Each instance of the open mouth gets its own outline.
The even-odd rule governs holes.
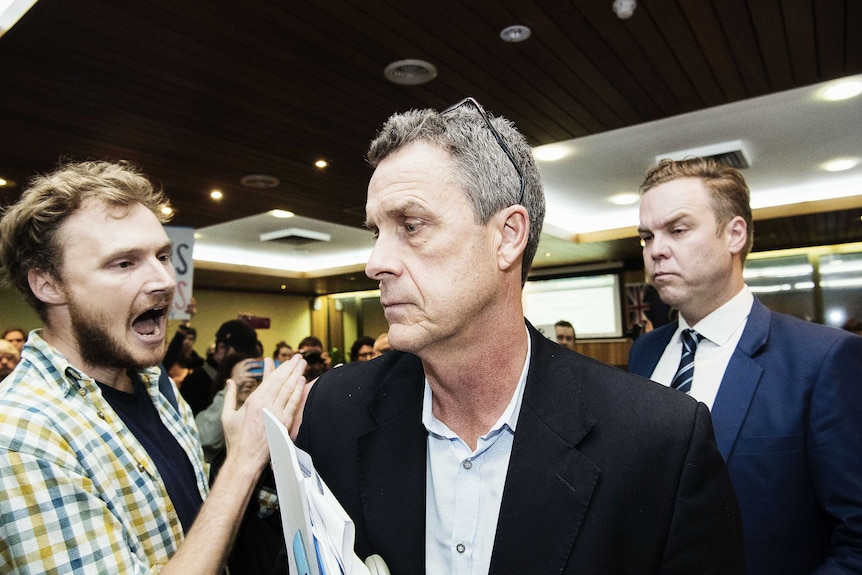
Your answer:
[[[165,315],[166,308],[155,308],[146,311],[140,315],[134,320],[132,325],[134,330],[139,334],[145,336],[157,336],[161,335],[162,325],[162,321]]]

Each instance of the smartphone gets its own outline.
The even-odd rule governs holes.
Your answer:
[[[250,367],[249,371],[251,375],[255,379],[259,382],[262,380],[264,372],[264,360],[258,360],[250,363]],[[274,364],[276,368],[280,365],[280,361],[275,360]]]
[[[259,382],[262,380],[264,372],[264,362],[261,360],[257,361],[251,362],[249,364],[249,372],[252,377]]]

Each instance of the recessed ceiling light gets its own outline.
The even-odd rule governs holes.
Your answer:
[[[163,206],[161,209],[161,213],[165,215],[169,215],[173,213],[173,209],[169,206]]]
[[[419,85],[431,81],[436,77],[437,73],[436,67],[429,62],[423,60],[413,59],[405,59],[393,62],[384,68],[384,76],[391,82],[401,85]]]
[[[513,25],[505,28],[500,32],[500,38],[504,41],[512,43],[521,42],[528,39],[531,35],[531,30],[529,27],[521,25]]]
[[[821,93],[823,99],[830,101],[838,101],[848,99],[862,94],[862,81],[858,80],[847,80],[838,82],[831,85],[824,89]]]
[[[318,168],[322,169],[327,167],[328,166],[328,162],[324,159],[320,159],[316,161],[314,165]]]
[[[557,144],[550,144],[533,148],[532,152],[534,157],[538,161],[556,161],[570,155],[571,150],[565,146]]]
[[[617,205],[630,205],[638,202],[640,197],[638,193],[626,192],[624,193],[619,193],[609,197],[609,201]]]
[[[215,189],[210,192],[210,197],[214,200],[218,200],[216,201],[223,199],[223,193],[219,190]]]
[[[859,158],[849,157],[837,158],[821,164],[822,169],[832,172],[835,172],[848,170],[858,165],[860,161]]]
[[[269,212],[272,216],[276,218],[283,219],[294,217],[294,213],[290,211],[278,209],[274,209]]]
[[[7,186],[8,182],[6,179],[0,178],[0,187],[4,187]]]

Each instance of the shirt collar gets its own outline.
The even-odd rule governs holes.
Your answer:
[[[708,340],[719,346],[725,344],[747,318],[753,304],[754,297],[749,287],[745,284],[740,292],[724,304],[699,321],[694,329]],[[690,327],[680,315],[676,338],[685,329]]]
[[[42,329],[36,329],[31,332],[22,351],[22,363],[26,359],[40,371],[46,381],[56,381],[66,395],[82,387],[95,385],[95,380],[72,365],[64,355],[42,338]],[[158,389],[160,370],[159,366],[142,369],[136,372],[146,387]]]
[[[488,436],[506,427],[515,432],[530,364],[532,344],[529,332],[527,329],[527,352],[523,369],[516,389],[508,405],[495,424],[484,436]],[[432,411],[432,392],[426,377],[425,382],[422,415],[422,421],[427,430],[442,435],[440,427],[446,427],[434,417]]]

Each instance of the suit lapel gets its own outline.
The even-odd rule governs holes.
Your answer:
[[[763,369],[753,358],[765,344],[769,334],[770,312],[759,300],[755,298],[745,329],[725,371],[711,413],[717,445],[725,461],[729,460],[738,435],[749,409],[753,397],[763,374]]]
[[[630,359],[628,369],[632,372],[647,378],[650,378],[678,326],[678,322],[673,322],[658,328],[652,332],[643,336],[634,342],[633,352],[636,348],[638,353],[632,353]]]
[[[490,574],[562,572],[570,555],[599,476],[599,470],[574,448],[589,432],[595,423],[582,399],[574,377],[560,369],[552,372],[548,366],[559,365],[559,360],[552,358],[556,350],[553,344],[530,327],[533,349],[530,372],[518,421],[505,485],[491,561]]]
[[[393,573],[424,573],[426,453],[426,431],[421,422],[421,411],[424,376],[419,358],[405,355],[404,359],[389,373],[387,379],[369,403],[369,411],[378,426],[358,438],[360,492],[362,496],[366,528],[371,548],[382,556]]]

